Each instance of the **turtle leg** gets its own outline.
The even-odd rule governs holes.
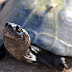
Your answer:
[[[52,53],[46,50],[42,49],[39,48],[39,47],[31,45],[30,49],[29,47],[30,50],[28,54],[23,58],[25,58],[27,62],[36,64],[37,65],[41,67],[47,67],[51,68],[54,67],[59,70],[65,70],[63,69],[67,68],[66,61],[65,63],[65,58]]]
[[[42,64],[48,67],[54,67],[59,70],[61,70],[61,71],[66,69],[67,68],[69,67],[66,65],[65,58],[57,55],[45,50],[42,50],[42,51],[38,53],[37,57],[37,61]]]
[[[37,55],[36,57],[37,53],[41,50],[37,47],[32,45],[29,47],[29,51],[27,55],[23,57],[25,58],[27,62],[32,63],[36,63],[37,61]]]
[[[30,49],[29,47],[29,51],[27,55],[23,57],[26,59],[26,62],[32,63],[41,67],[52,67],[51,63],[50,65],[51,58],[50,60],[48,56],[47,58],[48,53],[47,55],[47,51],[45,51],[42,49],[34,45],[31,45]],[[47,59],[48,59],[48,60],[47,61]]]
[[[36,57],[30,50],[26,56],[24,56],[24,57],[26,61],[27,62],[31,63],[36,62]]]
[[[0,60],[4,58],[6,54],[6,50],[4,46],[4,45],[3,43],[0,47]]]

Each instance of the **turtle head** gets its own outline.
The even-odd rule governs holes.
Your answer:
[[[2,37],[11,38],[12,39],[19,40],[17,39],[26,40],[26,37],[29,37],[29,38],[28,38],[30,42],[30,38],[28,33],[28,32],[19,25],[15,24],[16,23],[7,22],[3,28],[2,31]]]
[[[8,37],[9,37],[9,36],[13,38],[13,36],[16,40],[16,37],[21,38],[25,38],[24,35],[28,35],[29,36],[26,30],[21,27],[21,26],[14,23],[8,22],[7,22],[3,28],[2,31],[2,35],[4,35]],[[3,34],[3,33],[4,33],[5,34]]]
[[[21,26],[14,23],[7,22],[3,28],[2,31],[2,36],[5,47],[14,55],[16,51],[17,52],[19,53],[17,55],[20,53],[21,55],[20,51],[22,50],[24,54],[24,51],[28,49],[30,45],[30,39],[29,35],[26,30],[21,27]],[[20,52],[18,52],[18,51],[19,51]]]

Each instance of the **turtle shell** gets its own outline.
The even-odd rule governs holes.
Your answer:
[[[6,6],[5,6],[0,15],[0,25],[4,26],[3,25],[8,21],[8,22],[12,22],[20,25],[25,29],[27,30],[30,36],[31,40],[31,44],[33,44],[40,47],[44,49],[52,52],[58,55],[67,56],[72,56],[72,0],[10,0]]]

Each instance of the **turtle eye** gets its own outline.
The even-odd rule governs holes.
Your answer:
[[[18,26],[16,26],[16,31],[18,32],[22,32],[22,29]]]

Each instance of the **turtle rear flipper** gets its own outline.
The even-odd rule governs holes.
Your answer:
[[[6,50],[4,46],[4,45],[3,43],[0,47],[0,60],[4,58],[6,54]]]

